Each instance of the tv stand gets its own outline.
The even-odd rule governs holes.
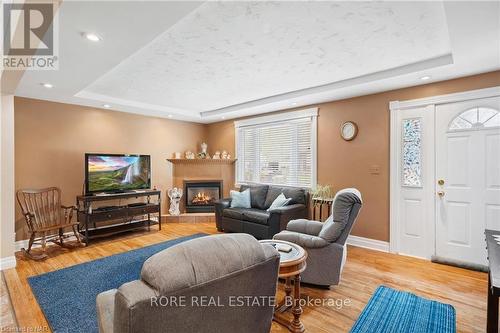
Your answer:
[[[134,230],[147,228],[149,231],[152,224],[158,224],[161,231],[161,191],[153,190],[142,190],[139,192],[111,193],[104,195],[87,195],[77,196],[76,201],[78,209],[78,231],[82,236],[86,245],[89,245],[91,239],[103,237],[123,232]],[[139,201],[120,206],[110,204],[100,209],[91,206],[96,203],[115,200],[126,199],[142,199],[146,198],[146,202]],[[108,222],[113,220],[117,222],[111,225],[103,225],[103,222]],[[157,219],[154,218],[157,214]]]

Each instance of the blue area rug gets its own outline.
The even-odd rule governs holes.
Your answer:
[[[89,333],[98,332],[98,327],[96,309],[96,296],[103,291],[119,287],[124,283],[138,279],[144,261],[155,253],[190,239],[207,236],[201,233],[172,240],[130,251],[106,257],[85,263],[28,278],[28,282],[53,332],[82,332]]]
[[[411,293],[398,291],[384,286],[379,286],[354,325],[350,332],[353,333],[452,333],[456,332],[455,309],[450,305],[422,298]]]

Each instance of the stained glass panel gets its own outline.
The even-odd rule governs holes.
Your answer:
[[[420,117],[415,119],[404,119],[402,125],[402,145],[403,149],[402,156],[403,186],[419,187],[422,186],[421,175],[421,121]]]

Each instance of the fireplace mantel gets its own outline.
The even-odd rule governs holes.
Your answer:
[[[202,165],[209,164],[213,164],[217,165],[226,164],[230,165],[235,163],[237,159],[168,159],[166,160],[174,164],[204,164]]]

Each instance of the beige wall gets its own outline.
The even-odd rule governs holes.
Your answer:
[[[57,186],[63,189],[64,204],[74,204],[76,194],[81,194],[84,177],[83,157],[86,152],[137,153],[152,155],[152,184],[163,191],[172,185],[172,166],[166,160],[176,151],[198,151],[199,144],[205,140],[209,146],[209,152],[226,149],[234,156],[234,126],[232,120],[208,125],[195,124],[72,105],[15,97],[15,188]],[[319,107],[318,130],[318,183],[331,184],[336,190],[348,186],[358,187],[363,193],[365,205],[352,234],[385,241],[389,241],[389,120],[388,103],[393,100],[405,100],[495,86],[500,86],[500,71],[463,78],[315,105]],[[339,135],[339,127],[343,121],[353,120],[359,125],[359,135],[353,142],[344,142]],[[24,222],[16,204],[16,240],[25,239]],[[167,208],[165,193],[163,199],[164,214]],[[380,173],[372,172],[374,167],[379,167]]]
[[[166,159],[172,157],[173,152],[189,150],[197,151],[206,134],[206,125],[136,115],[73,105],[15,97],[15,188],[40,188],[55,185],[63,190],[63,204],[74,204],[76,195],[81,194],[84,180],[84,153],[88,152],[149,154],[152,158],[152,185],[163,191],[163,213],[167,211],[165,190],[172,185],[172,166]],[[16,203],[16,240],[25,239],[24,222]]]
[[[484,74],[370,95],[314,105],[319,108],[318,127],[318,183],[332,185],[335,190],[353,186],[359,188],[363,195],[365,203],[357,223],[354,228],[353,235],[385,241],[389,241],[389,102],[395,100],[406,100],[496,86],[500,86],[500,71]],[[234,155],[234,126],[232,120],[208,125],[208,146],[223,147]],[[355,140],[348,142],[342,140],[339,134],[340,124],[349,120],[356,122],[359,127],[359,134]],[[372,172],[374,167],[380,169],[380,173]]]

